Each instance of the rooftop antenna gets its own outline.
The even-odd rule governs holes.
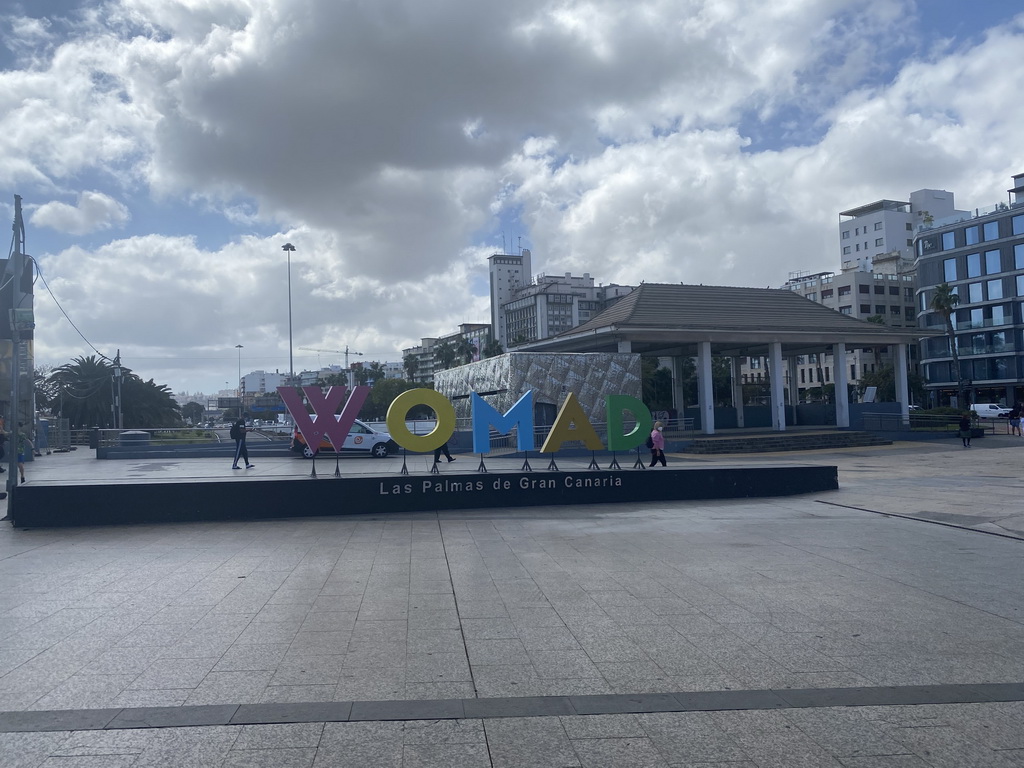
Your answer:
[[[503,245],[502,252],[503,254],[507,253],[506,247],[505,234],[503,230],[502,231],[502,235]]]

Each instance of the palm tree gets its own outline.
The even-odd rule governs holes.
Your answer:
[[[456,355],[456,359],[460,359],[467,364],[472,362],[477,350],[476,346],[470,342],[467,338],[460,336],[454,343],[453,347]]]
[[[484,346],[482,352],[482,356],[485,358],[499,356],[505,352],[501,343],[501,342],[491,337]]]
[[[958,402],[961,408],[964,404],[962,386],[962,376],[953,320],[959,300],[959,296],[949,284],[945,282],[937,286],[929,305],[932,310],[944,318],[951,353],[953,361],[953,374],[958,395]]]
[[[62,399],[61,413],[76,427],[113,427],[112,390],[113,366],[109,360],[101,360],[94,356],[76,358],[53,371],[48,381]],[[135,428],[172,427],[181,425],[180,409],[168,387],[156,384],[152,379],[145,381],[122,365],[122,404],[124,423]]]
[[[434,348],[435,369],[446,370],[452,368],[457,357],[457,353],[453,344],[449,340],[445,339],[436,344]]]
[[[881,370],[881,347],[877,344],[872,347],[875,370]],[[865,319],[868,322],[879,325],[887,325],[885,316],[881,315],[873,315]]]
[[[407,378],[409,381],[413,381],[418,368],[418,360],[416,356],[408,353],[403,359],[403,366],[407,374]]]

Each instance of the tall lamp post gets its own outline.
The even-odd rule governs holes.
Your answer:
[[[240,418],[244,409],[242,399],[243,395],[241,375],[241,364],[240,360],[241,356],[241,351],[244,347],[240,343],[234,346],[238,351],[238,380],[236,392],[238,394],[240,403],[239,408],[239,416]]]
[[[290,259],[291,255],[296,249],[291,243],[287,243],[282,246],[287,255],[287,261],[288,267],[287,271],[288,279],[288,316],[289,338],[289,384],[293,384],[294,376],[293,354],[292,339],[292,310],[291,287]]]

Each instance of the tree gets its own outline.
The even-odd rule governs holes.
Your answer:
[[[384,380],[386,377],[386,371],[382,362],[377,361],[369,362],[368,370],[369,374],[368,378],[369,382],[375,383]]]
[[[482,357],[487,358],[503,355],[504,351],[502,344],[493,337],[492,336],[484,346],[482,352]]]
[[[414,380],[418,369],[418,360],[416,356],[412,354],[406,354],[403,359],[403,367],[406,372],[408,381]]]
[[[205,408],[200,404],[196,402],[187,402],[181,409],[182,417],[193,424],[201,424],[205,415]]]
[[[936,287],[935,292],[929,304],[930,308],[944,318],[953,364],[952,374],[958,396],[958,406],[962,408],[966,405],[963,396],[962,376],[953,320],[959,300],[959,296],[949,284],[945,282]]]
[[[642,400],[650,410],[669,410],[672,406],[672,393],[671,389],[672,381],[671,370],[658,366],[658,361],[656,357],[642,356],[641,361],[641,372]]]
[[[888,365],[871,372],[865,372],[857,386],[858,392],[861,398],[868,386],[876,386],[876,402],[897,402],[894,367]],[[914,372],[908,372],[908,387],[911,400],[919,403],[925,401],[926,397],[924,380],[920,375]]]
[[[456,358],[461,360],[465,364],[471,363],[477,352],[477,347],[466,338],[460,335],[454,342],[453,347]]]
[[[882,348],[878,345],[874,345],[872,349],[874,360],[875,371],[881,369],[881,354]],[[886,318],[882,315],[873,315],[865,319],[869,322],[875,324],[884,326],[887,325]]]
[[[108,361],[89,356],[77,358],[55,369],[47,381],[46,387],[52,387],[60,404],[60,415],[69,419],[72,427],[113,427],[113,365]],[[152,379],[145,381],[122,365],[121,398],[123,422],[126,426],[137,428],[172,427],[181,425],[180,409],[168,387],[156,384]]]
[[[446,370],[453,367],[457,356],[456,348],[449,340],[444,339],[434,346],[434,355],[435,365],[442,370]]]
[[[360,411],[359,417],[364,420],[381,421],[385,419],[391,402],[400,394],[408,390],[420,388],[420,385],[401,379],[380,379],[374,385],[369,396]],[[413,408],[409,415],[413,418],[424,417],[419,408]]]

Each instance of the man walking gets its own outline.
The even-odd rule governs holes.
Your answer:
[[[230,437],[235,440],[236,445],[232,469],[240,469],[239,462],[240,457],[245,463],[246,470],[255,466],[250,463],[246,445],[246,434],[248,430],[246,423],[249,413],[244,413],[232,423],[230,430]]]

